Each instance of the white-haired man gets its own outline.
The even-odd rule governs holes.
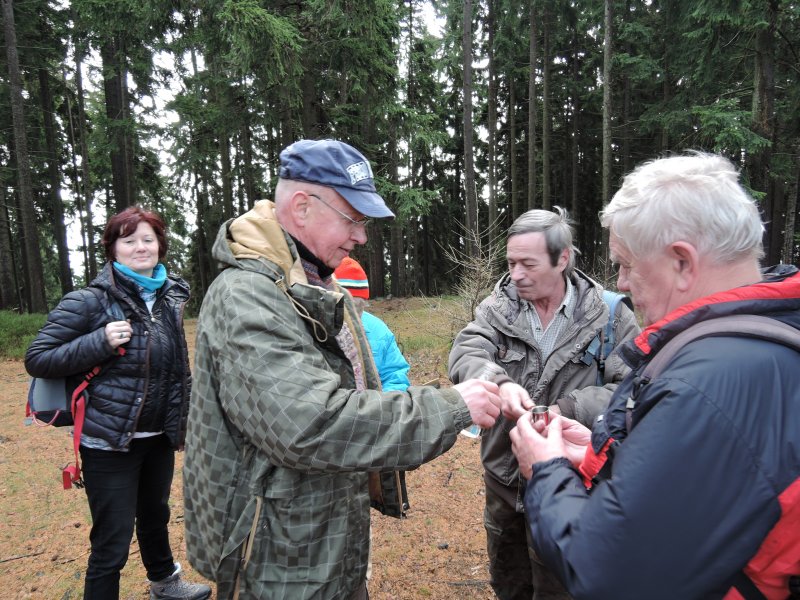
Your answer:
[[[765,328],[786,328],[789,341],[796,340],[800,326],[800,275],[795,267],[783,266],[760,271],[763,227],[755,204],[738,181],[738,173],[727,159],[715,155],[696,153],[651,161],[631,172],[600,218],[609,231],[611,256],[619,266],[619,289],[629,291],[647,328],[619,351],[633,370],[617,390],[606,413],[590,432],[573,421],[558,418],[545,429],[522,416],[511,434],[514,451],[529,482],[525,497],[534,545],[540,557],[557,573],[575,598],[655,599],[696,598],[788,598],[800,569],[800,372],[797,349],[760,336],[743,337],[736,327],[680,345],[676,335],[713,326],[715,318],[732,316],[743,325],[746,315],[767,317]],[[661,352],[666,365],[652,372]]]

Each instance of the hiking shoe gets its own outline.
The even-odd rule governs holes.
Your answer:
[[[168,577],[159,581],[154,582],[150,581],[150,600],[206,600],[211,595],[211,589],[208,585],[200,584],[194,584],[184,581],[181,576],[182,570],[180,563],[176,563],[174,573]]]

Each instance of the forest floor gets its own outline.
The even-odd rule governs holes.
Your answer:
[[[22,426],[28,379],[21,361],[0,360],[0,519],[0,598],[9,599],[75,600],[82,597],[83,576],[89,551],[90,516],[84,493],[80,489],[62,490],[59,470],[74,457],[67,428]],[[478,442],[461,436],[448,453],[406,475],[410,507],[407,518],[399,520],[372,511],[372,575],[369,587],[372,600],[463,599],[494,599],[490,586],[482,517],[484,497]],[[405,347],[410,362],[412,383],[418,384],[436,379],[444,386],[448,384],[445,373],[446,346],[438,351],[412,350],[419,335],[449,327],[430,316],[431,308],[419,299],[374,300],[369,310],[385,319]],[[179,452],[171,497],[170,534],[173,551],[192,581],[203,581],[187,562],[184,541],[181,467],[183,455]],[[120,599],[128,600],[149,599],[149,589],[134,538],[127,565],[122,574]],[[193,353],[195,322],[187,320],[187,338]]]

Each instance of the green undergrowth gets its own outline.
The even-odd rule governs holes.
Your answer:
[[[0,311],[0,359],[23,359],[28,347],[46,320],[46,314],[20,314],[10,311]]]

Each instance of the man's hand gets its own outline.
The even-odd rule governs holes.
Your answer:
[[[512,449],[518,461],[522,475],[528,480],[532,475],[532,467],[534,463],[547,461],[553,458],[562,457],[568,458],[573,465],[578,466],[582,461],[591,436],[591,431],[576,421],[558,416],[545,428],[541,422],[534,424],[529,414],[521,417],[510,433],[512,444]]]
[[[511,421],[515,421],[532,408],[534,404],[526,390],[521,386],[513,382],[505,382],[500,387],[501,410],[504,416]]]
[[[563,417],[560,417],[562,438],[565,455],[575,467],[579,467],[585,456],[587,447],[591,441],[591,430],[575,420]]]
[[[484,429],[492,427],[500,413],[500,407],[501,403],[498,386],[490,381],[471,379],[453,386],[461,395],[470,412],[473,423]]]

